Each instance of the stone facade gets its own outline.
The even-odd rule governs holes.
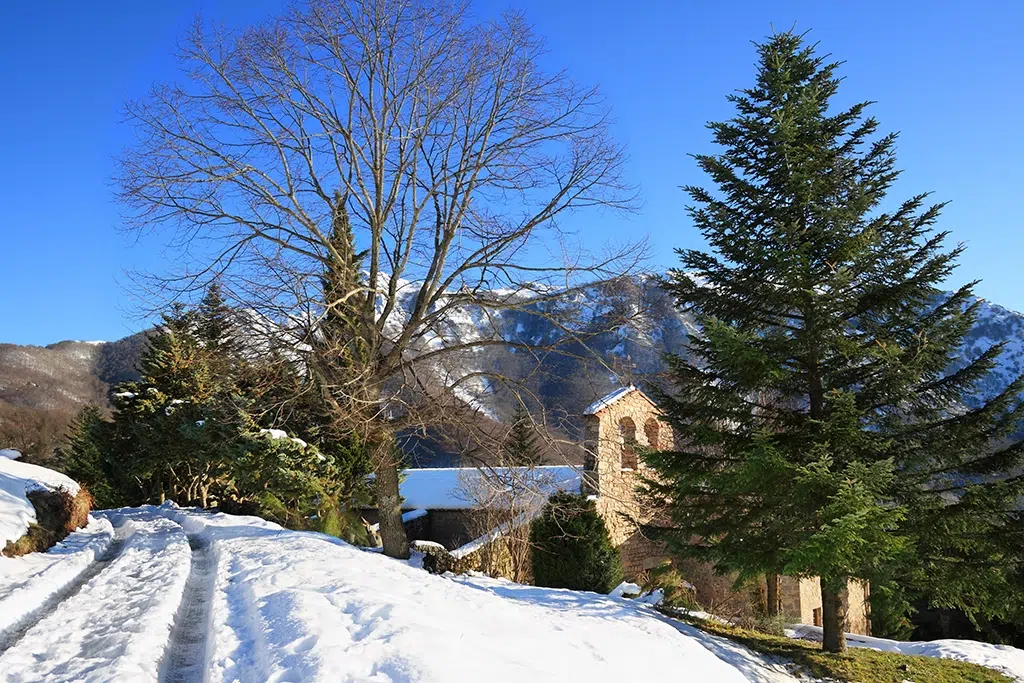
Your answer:
[[[584,468],[584,491],[595,496],[598,510],[604,518],[613,542],[620,550],[624,572],[631,579],[665,561],[667,553],[662,545],[644,536],[640,527],[652,521],[651,513],[644,510],[635,493],[639,477],[650,473],[638,455],[636,445],[670,451],[674,446],[674,436],[670,427],[662,421],[657,406],[639,389],[629,387],[618,391],[593,404],[585,416],[587,458]],[[819,581],[816,577],[782,577],[783,614],[806,624],[820,624],[821,597]],[[708,601],[713,595],[719,604],[731,603],[736,615],[753,613],[750,596],[730,590],[731,577],[718,576],[707,567],[691,567],[687,577],[695,586],[698,597],[704,595]],[[847,608],[847,632],[870,634],[868,597],[869,585],[852,580],[842,596]]]
[[[584,488],[586,493],[597,496],[597,509],[604,519],[613,543],[620,548],[624,570],[628,576],[634,576],[661,563],[667,555],[662,545],[644,537],[640,527],[652,520],[637,501],[635,490],[641,475],[650,474],[638,453],[637,446],[671,450],[674,443],[671,430],[660,418],[656,405],[639,389],[629,388],[610,400],[599,401],[584,417],[586,438],[585,446],[588,456],[584,471]]]

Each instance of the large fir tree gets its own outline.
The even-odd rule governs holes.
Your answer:
[[[899,204],[883,200],[896,178],[894,135],[877,136],[877,120],[865,116],[866,102],[837,110],[832,103],[840,82],[836,68],[794,33],[782,33],[760,45],[756,85],[729,97],[737,112],[730,121],[708,124],[722,153],[695,157],[716,188],[685,187],[694,203],[689,212],[711,250],[679,250],[681,265],[665,281],[680,306],[696,315],[704,334],[691,338],[691,357],[669,359],[677,393],[661,396],[661,407],[680,436],[676,451],[645,455],[658,477],[645,484],[649,494],[668,506],[673,524],[662,532],[677,551],[740,573],[740,580],[767,573],[821,577],[825,645],[831,652],[844,649],[841,591],[851,578],[886,580],[896,567],[970,572],[983,585],[1013,553],[992,554],[1006,534],[1016,533],[1012,503],[1021,491],[1018,478],[990,486],[988,474],[1011,471],[1020,464],[1021,447],[993,445],[1018,425],[1020,378],[994,399],[979,403],[975,388],[998,360],[1000,345],[958,365],[962,340],[976,317],[971,283],[948,295],[940,290],[963,247],[945,248],[946,233],[933,229],[941,208],[919,194]],[[987,599],[981,589],[961,601]]]
[[[311,342],[306,356],[308,372],[301,380],[309,384],[308,390],[290,393],[301,396],[294,419],[305,425],[304,437],[332,456],[339,473],[335,496],[347,523],[353,528],[360,527],[353,507],[369,503],[369,491],[366,482],[371,466],[369,450],[355,429],[359,411],[347,401],[364,379],[362,375],[372,358],[366,339],[360,293],[366,290],[362,268],[364,254],[357,250],[343,195],[336,192],[328,245],[333,252],[320,279],[323,309],[310,336]]]

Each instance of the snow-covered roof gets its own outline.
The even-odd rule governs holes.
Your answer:
[[[446,510],[474,508],[489,500],[493,501],[509,490],[516,496],[516,504],[524,508],[543,503],[551,495],[559,491],[579,491],[581,479],[580,471],[570,466],[541,466],[533,468],[474,468],[421,468],[405,470],[400,485],[400,492],[403,498],[402,509]]]
[[[594,415],[606,408],[626,395],[638,390],[636,386],[631,384],[625,387],[622,387],[604,396],[588,406],[584,411],[583,415]]]
[[[29,492],[35,490],[64,488],[74,496],[79,492],[79,486],[75,481],[63,474],[46,468],[18,461],[9,456],[0,457],[0,549],[8,541],[18,540],[28,529],[29,524],[36,521],[35,508],[26,496]]]

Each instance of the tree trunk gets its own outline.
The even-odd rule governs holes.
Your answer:
[[[375,481],[378,503],[379,529],[384,554],[392,558],[406,559],[410,556],[409,545],[402,519],[399,486],[399,476],[398,469],[393,457],[376,458],[375,473]]]
[[[821,588],[822,602],[822,617],[823,637],[822,646],[825,651],[835,653],[842,653],[846,651],[846,644],[844,632],[845,624],[845,607],[839,591],[832,590],[823,579],[819,579]]]
[[[766,613],[768,617],[779,617],[782,613],[781,577],[776,574],[766,574]]]

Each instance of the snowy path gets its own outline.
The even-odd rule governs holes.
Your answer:
[[[190,534],[188,540],[192,554],[189,575],[160,673],[160,683],[203,683],[207,660],[207,644],[210,628],[211,607],[215,576],[215,559],[212,546],[208,538],[199,534]]]
[[[14,577],[0,592],[0,613],[20,594],[38,600],[25,614],[34,615],[0,654],[0,678],[11,683],[74,681],[141,681],[171,683],[362,681],[389,683],[565,681],[682,680],[723,682],[796,683],[784,662],[773,661],[735,644],[667,619],[631,601],[593,594],[525,586],[478,576],[440,577],[317,534],[288,531],[257,518],[195,512],[168,505],[104,512],[94,528],[72,536],[63,550],[0,563],[0,578]],[[122,530],[121,540],[109,544],[113,522]],[[61,595],[44,595],[43,584],[51,585]],[[104,558],[91,564],[87,561],[105,549]]]
[[[26,611],[19,620],[0,633],[0,656],[17,645],[20,640],[36,625],[59,608],[63,602],[75,596],[84,586],[112,563],[121,553],[127,535],[131,533],[129,523],[124,523],[116,529],[102,553],[59,589],[49,595],[36,607]],[[12,584],[13,590],[7,591],[5,597],[13,596],[18,592],[30,590],[31,578],[19,584]]]
[[[31,626],[15,644],[0,655],[0,669],[9,683],[25,683],[39,681],[155,681],[188,573],[189,549],[185,534],[179,525],[149,510],[111,512],[114,523],[128,525],[129,533],[120,552],[107,567],[93,576],[53,611]]]
[[[0,643],[11,643],[12,632],[37,619],[52,601],[63,599],[58,594],[70,595],[69,584],[83,584],[89,577],[82,578],[82,573],[88,571],[98,557],[102,557],[114,539],[114,530],[108,519],[93,519],[86,528],[77,532],[46,553],[35,553],[15,559],[0,557]],[[8,646],[0,644],[0,653]]]

